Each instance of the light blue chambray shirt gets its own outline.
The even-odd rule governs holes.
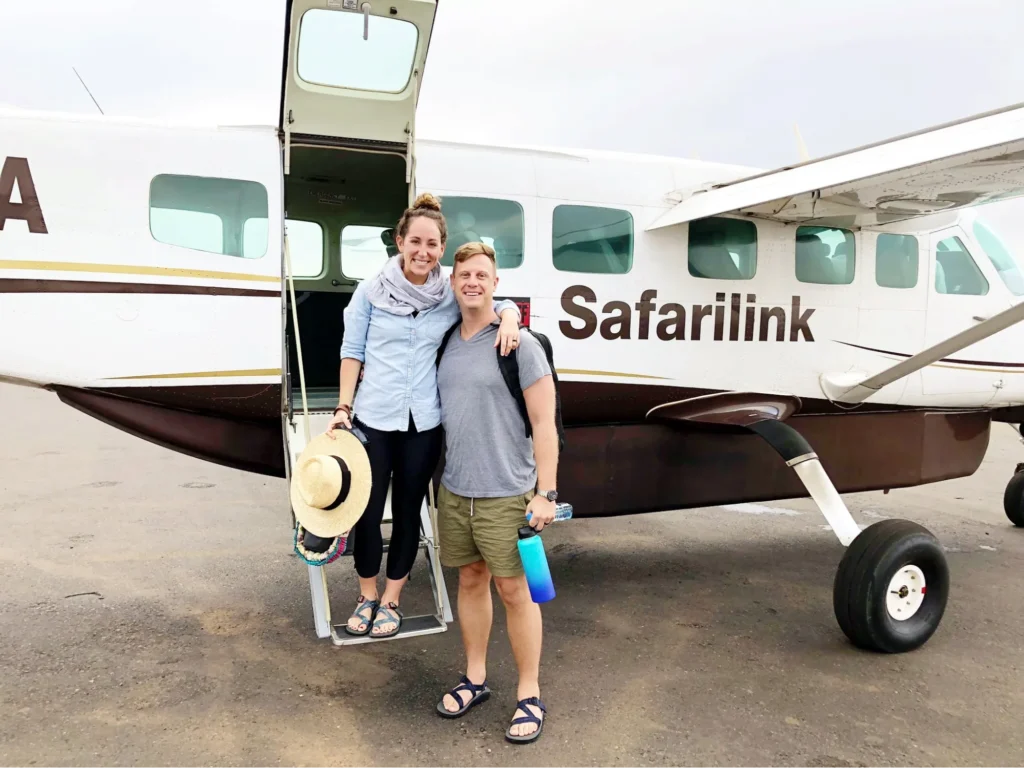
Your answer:
[[[357,389],[353,410],[356,418],[371,428],[384,431],[404,431],[408,429],[410,412],[418,431],[424,431],[440,425],[441,415],[435,363],[437,351],[445,331],[460,318],[461,312],[449,283],[445,280],[443,300],[435,306],[414,315],[399,316],[372,306],[367,299],[364,280],[358,285],[350,303],[344,311],[344,334],[340,352],[340,358],[354,358],[363,363],[364,376]],[[498,314],[508,308],[518,309],[513,301],[504,300],[493,305]]]

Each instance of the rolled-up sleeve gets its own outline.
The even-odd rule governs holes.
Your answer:
[[[522,322],[522,314],[515,302],[507,299],[498,302],[494,302],[494,312],[500,317],[502,312],[507,309],[512,307],[516,312],[518,321]]]
[[[351,358],[363,363],[365,362],[365,351],[371,308],[364,291],[364,283],[360,283],[343,313],[344,321],[344,332],[340,352],[340,359]]]

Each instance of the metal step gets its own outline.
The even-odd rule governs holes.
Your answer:
[[[345,630],[346,624],[333,625],[331,634],[333,645],[340,646],[385,642],[392,640],[409,637],[414,637],[445,632],[448,625],[436,616],[428,615],[404,616],[399,632],[392,636],[384,638],[374,638],[369,635],[361,636],[349,635]]]

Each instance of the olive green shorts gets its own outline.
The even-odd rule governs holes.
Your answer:
[[[483,560],[494,577],[515,577],[524,574],[518,548],[518,529],[528,524],[526,517],[526,509],[534,494],[533,490],[521,495],[497,498],[471,499],[454,494],[441,484],[438,496],[438,534],[441,564],[446,567],[459,567]]]

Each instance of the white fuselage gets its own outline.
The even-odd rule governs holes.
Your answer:
[[[797,226],[749,219],[756,231],[756,256],[744,280],[692,275],[687,224],[646,233],[646,227],[678,202],[672,192],[749,175],[752,169],[669,158],[460,145],[419,140],[415,189],[442,197],[476,197],[512,201],[521,208],[522,264],[500,270],[499,294],[529,299],[531,325],[551,337],[562,379],[794,394],[822,399],[820,376],[851,371],[874,373],[1016,302],[974,233],[971,214],[939,214],[907,224],[852,232],[853,255],[833,246],[825,259],[853,279],[840,285],[803,282],[795,270]],[[47,232],[32,232],[26,219],[0,221],[0,377],[28,384],[88,387],[282,383],[284,178],[281,141],[276,128],[207,129],[98,118],[11,113],[0,115],[0,158],[25,158]],[[150,211],[151,183],[162,174],[252,181],[266,191],[268,218],[246,229],[257,257],[236,257],[157,241]],[[1007,330],[885,388],[869,402],[912,406],[991,407],[1024,402],[1024,329]],[[571,262],[573,271],[557,268],[553,256],[553,221],[558,207],[567,205],[609,209],[629,219],[632,239],[628,270],[622,271],[607,232],[588,233],[596,252]],[[917,236],[917,273],[902,275],[905,287],[882,287],[876,279],[875,243],[881,231]],[[955,236],[966,248],[985,287],[979,294],[940,292],[935,249]],[[156,292],[102,291],[85,283],[144,284]],[[61,292],[31,290],[36,281],[59,281]],[[299,290],[315,289],[317,280],[296,280]],[[173,291],[190,287],[209,287],[210,293]],[[14,185],[9,202],[19,203],[20,183]]]

